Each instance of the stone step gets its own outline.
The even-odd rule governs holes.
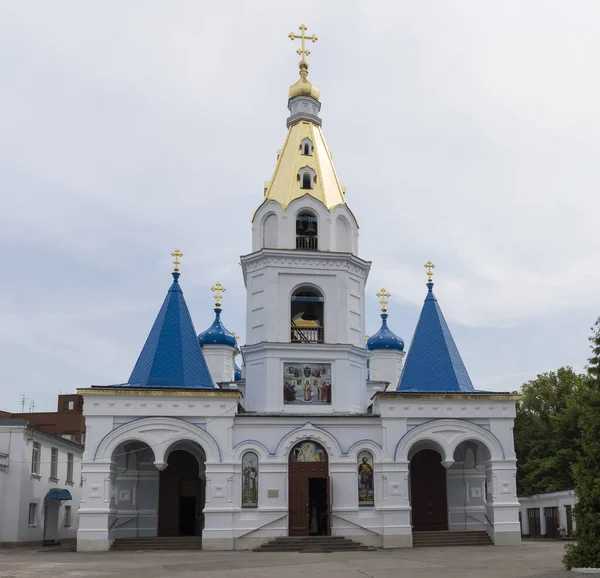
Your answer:
[[[179,537],[156,537],[134,538],[126,538],[116,539],[111,546],[111,550],[119,551],[144,550],[197,550],[202,548],[202,541],[201,537],[193,536],[183,536]]]
[[[340,551],[372,551],[376,548],[364,545],[342,536],[310,536],[306,537],[296,536],[291,536],[287,537],[278,537],[254,549],[255,552],[291,552],[322,553]]]
[[[413,547],[420,547],[458,546],[483,545],[494,545],[486,531],[460,531],[456,532],[444,531],[433,531],[431,532],[413,532]]]

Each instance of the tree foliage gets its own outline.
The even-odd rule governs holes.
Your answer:
[[[578,499],[575,509],[576,531],[577,542],[569,546],[564,561],[568,569],[575,567],[587,567],[600,568],[600,317],[592,329],[593,334],[590,338],[592,354],[589,360],[587,382],[581,396],[581,414],[579,425],[581,430],[580,441],[581,450],[574,468],[575,488]]]
[[[523,385],[521,394],[523,399],[518,403],[514,429],[515,447],[518,461],[517,470],[517,487],[519,495],[526,496],[541,493],[572,489],[574,484],[572,467],[576,460],[579,448],[575,441],[579,438],[579,417],[582,409],[577,399],[585,383],[585,376],[575,373],[571,367],[564,367],[552,372],[539,374],[536,379]]]

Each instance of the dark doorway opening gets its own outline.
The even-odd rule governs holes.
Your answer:
[[[328,503],[327,478],[309,478],[309,534],[312,535],[329,535],[329,530],[328,516],[329,512]]]
[[[314,442],[306,440],[297,444],[290,453],[288,471],[289,486],[288,488],[289,536],[330,535],[331,515],[331,501],[327,454],[322,446]]]
[[[431,531],[448,530],[448,518],[446,484],[446,471],[441,462],[440,454],[436,450],[424,449],[416,453],[410,463],[412,522],[415,531]]]
[[[186,536],[191,536],[196,535],[196,497],[186,496],[180,496],[180,503],[179,510],[180,508],[179,521],[179,535]]]
[[[202,536],[202,513],[204,502],[204,484],[200,477],[200,470],[198,461],[194,455],[184,450],[175,450],[169,455],[167,468],[159,473],[158,536]]]

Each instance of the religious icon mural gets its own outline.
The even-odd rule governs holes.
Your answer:
[[[304,441],[297,444],[292,450],[290,456],[290,461],[295,462],[327,462],[327,455],[324,449],[317,443],[310,441]]]
[[[254,508],[258,507],[258,456],[252,452],[248,452],[243,455],[242,462],[242,508]]]
[[[324,363],[284,363],[284,374],[283,378],[284,400],[284,404],[311,405],[331,405],[331,364]]]
[[[370,451],[361,451],[358,455],[358,490],[359,506],[374,506],[374,479],[373,456]]]

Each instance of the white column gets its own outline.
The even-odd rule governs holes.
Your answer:
[[[116,466],[111,460],[99,461],[82,461],[82,477],[83,483],[81,504],[79,511],[79,526],[77,534],[77,551],[108,551],[114,539],[112,529],[117,517],[117,510],[114,499],[114,487],[116,479]]]
[[[234,502],[234,472],[232,463],[212,462],[206,461],[206,477],[204,519],[204,529],[202,535],[202,546],[204,550],[234,550],[233,524]]]
[[[487,504],[488,532],[496,545],[510,545],[521,544],[521,535],[519,519],[519,512],[520,506],[516,494],[516,460],[495,460],[488,462],[486,470],[486,477],[488,488]]]
[[[391,548],[412,547],[411,507],[409,489],[410,485],[409,470],[409,462],[385,462],[381,464],[382,478],[382,487],[383,539],[383,548]]]
[[[369,366],[370,372],[370,379],[374,381],[386,381],[390,383],[390,389],[395,389],[398,385],[402,368],[402,361],[405,354],[405,351],[380,349],[381,350],[373,350],[370,354],[370,362]]]

